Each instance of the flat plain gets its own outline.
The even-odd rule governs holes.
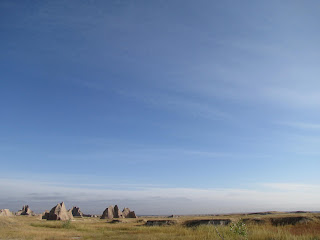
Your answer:
[[[227,240],[234,239],[281,240],[320,240],[320,214],[316,213],[274,213],[272,214],[255,214],[249,215],[243,214],[200,216],[181,216],[169,218],[167,217],[141,217],[133,219],[110,220],[95,218],[76,218],[71,221],[51,221],[43,220],[38,216],[26,216],[0,217],[0,239],[9,239],[13,240],[24,239],[57,239],[61,240],[70,239],[120,239],[151,240],[178,239],[183,240],[223,239]],[[233,222],[238,222],[241,218],[245,223],[245,227],[247,232],[247,236],[240,235],[231,231],[230,225],[192,225],[192,223],[207,222],[204,220],[215,220],[213,219],[225,220],[229,219]],[[147,221],[156,223],[162,221],[167,221],[173,225],[155,226],[147,226]]]

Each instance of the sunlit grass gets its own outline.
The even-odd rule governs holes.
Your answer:
[[[121,240],[125,239],[144,240],[169,240],[173,239],[184,240],[219,240],[223,239],[227,240],[238,239],[236,240],[245,239],[231,231],[229,226],[217,226],[217,227],[205,225],[196,227],[185,227],[184,222],[188,220],[199,219],[207,219],[211,217],[186,217],[177,218],[177,224],[172,226],[145,226],[145,222],[138,219],[130,219],[120,223],[111,223],[107,220],[102,220],[95,218],[77,218],[73,221],[50,221],[42,220],[38,217],[18,216],[14,217],[0,217],[0,239],[74,239],[114,239]],[[320,219],[315,216],[308,215],[314,219],[313,223],[279,226],[274,226],[269,222],[262,224],[247,224],[248,239],[259,240],[320,240]],[[240,218],[240,215],[232,215],[230,216],[222,216],[218,218],[229,218],[234,221]],[[253,216],[266,219],[271,216]]]

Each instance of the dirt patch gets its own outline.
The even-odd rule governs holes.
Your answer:
[[[251,218],[245,218],[247,219],[242,219],[242,221],[246,224],[265,224],[266,222],[266,220],[258,218],[253,218],[249,219]]]
[[[185,222],[185,226],[190,227],[194,227],[202,225],[220,225],[225,226],[230,224],[231,222],[231,220],[229,219],[208,219],[206,220],[192,220]]]
[[[274,212],[256,212],[252,213],[248,213],[247,215],[268,215],[276,213]]]
[[[146,226],[164,226],[173,225],[177,224],[177,221],[171,220],[149,220],[146,222]]]
[[[300,217],[289,217],[275,218],[271,218],[271,224],[275,226],[291,225],[307,223],[314,221],[312,219],[307,217],[302,217],[302,216]]]

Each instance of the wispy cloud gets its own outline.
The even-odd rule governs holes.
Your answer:
[[[182,188],[173,188],[152,186],[122,186],[118,189],[111,189],[106,186],[93,187],[87,186],[80,187],[74,186],[49,184],[45,182],[41,182],[25,181],[13,179],[0,179],[0,189],[1,193],[0,202],[2,207],[8,207],[18,209],[22,203],[27,203],[40,212],[59,201],[66,201],[70,208],[73,203],[79,205],[86,212],[100,213],[110,204],[120,204],[122,208],[124,205],[135,209],[138,214],[170,214],[174,213],[179,214],[235,212],[267,210],[292,210],[297,209],[316,210],[320,199],[320,185],[311,185],[284,183],[266,183],[256,186],[261,190],[249,189],[218,188],[214,189]]]
[[[199,117],[207,119],[230,119],[233,117],[225,111],[220,109],[211,99],[197,99],[197,95],[193,94],[186,94],[186,93],[182,84],[181,87],[179,82],[175,82],[176,87],[173,89],[178,92],[172,92],[170,93],[166,87],[162,87],[162,90],[158,90],[150,89],[143,91],[136,89],[125,89],[113,88],[111,89],[106,87],[106,81],[97,81],[77,79],[71,80],[76,84],[102,93],[111,91],[116,94],[120,97],[139,102],[142,104],[161,110],[165,110],[176,113],[181,114],[185,114],[194,117]],[[177,94],[180,90],[184,94]]]
[[[277,123],[282,125],[291,127],[305,130],[320,130],[320,124],[315,123],[299,122],[279,122]]]
[[[265,186],[271,190],[278,190],[288,192],[303,192],[305,193],[320,192],[320,185],[310,184],[289,183],[288,183],[266,183],[261,185]]]
[[[187,114],[196,117],[211,119],[229,119],[232,117],[226,112],[221,110],[216,106],[211,102],[213,101],[206,102],[199,100],[195,100],[193,96],[181,96],[176,93],[168,94],[170,93],[161,93],[159,92],[150,94],[146,93],[130,92],[122,90],[121,91],[117,91],[120,95],[134,99],[142,102],[147,105],[176,112],[181,114]]]
[[[131,146],[129,145],[122,145],[121,149],[117,149],[103,150],[96,150],[91,152],[85,153],[77,153],[51,154],[47,156],[50,160],[86,161],[89,160],[93,161],[118,159],[118,162],[124,161],[127,159],[134,160],[135,163],[142,162],[146,163],[159,160],[166,161],[169,159],[172,161],[184,159],[184,161],[194,160],[195,157],[199,161],[210,159],[226,159],[230,160],[237,159],[253,159],[269,158],[273,156],[266,154],[243,153],[237,152],[207,151],[196,149],[190,149],[175,147],[157,147],[153,146],[141,145],[136,144]]]
[[[267,87],[263,89],[263,92],[261,92],[262,96],[263,96],[271,101],[281,105],[291,106],[289,107],[293,108],[300,108],[298,109],[306,108],[310,108],[319,107],[320,103],[320,98],[319,91],[315,90],[318,88],[316,85],[311,89],[300,89],[286,88],[277,86],[273,87]],[[311,85],[313,85],[312,82]]]

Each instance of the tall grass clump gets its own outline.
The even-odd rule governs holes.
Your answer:
[[[68,220],[64,222],[63,221],[62,228],[67,229],[68,229],[72,228],[71,221],[72,220]]]

